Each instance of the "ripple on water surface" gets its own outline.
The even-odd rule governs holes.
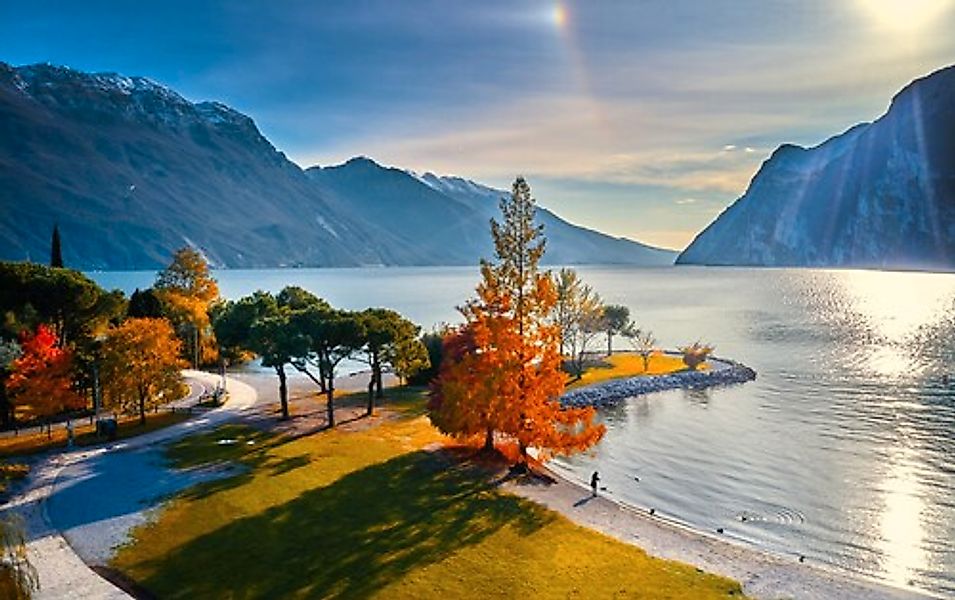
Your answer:
[[[609,428],[607,437],[592,453],[563,462],[585,482],[596,468],[614,498],[659,510],[707,531],[718,527],[761,546],[863,572],[897,585],[912,585],[945,595],[955,595],[955,383],[955,275],[818,270],[578,267],[579,274],[609,303],[627,305],[640,326],[652,330],[662,346],[670,348],[700,339],[715,344],[719,354],[756,368],[760,378],[742,386],[690,392],[673,391],[631,400],[603,413]],[[476,268],[410,268],[406,269],[311,269],[216,272],[223,295],[233,298],[261,289],[276,292],[286,285],[299,285],[344,308],[361,309],[372,303],[397,310],[425,327],[460,320],[455,308],[468,298],[479,276]],[[95,279],[110,288],[149,287],[154,273],[93,273]],[[754,521],[741,522],[742,514],[754,515]]]
[[[609,434],[590,455],[566,459],[563,464],[581,477],[596,468],[618,499],[656,509],[707,531],[719,526],[735,536],[789,555],[803,555],[903,586],[955,595],[955,469],[955,372],[948,383],[942,378],[955,362],[955,324],[955,277],[947,275],[805,271],[728,271],[704,277],[725,278],[724,287],[711,302],[695,309],[701,330],[695,336],[717,344],[720,354],[755,367],[758,381],[730,388],[715,388],[698,397],[675,391],[634,398],[603,415]],[[668,312],[630,304],[634,314],[653,312],[655,332],[679,327],[688,317],[675,297]]]

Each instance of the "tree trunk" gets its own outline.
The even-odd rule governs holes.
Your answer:
[[[320,378],[316,378],[314,374],[310,371],[308,369],[304,364],[300,365],[292,362],[294,368],[305,375],[319,387],[320,393],[325,393],[325,386],[324,382]]]
[[[327,387],[326,397],[327,395],[327,415],[328,427],[332,429],[335,425],[334,408],[334,386],[333,381],[331,378]]]
[[[274,368],[279,378],[279,392],[282,416],[281,417],[282,420],[287,420],[289,417],[288,398],[288,394],[286,376],[284,365],[279,365]]]
[[[380,383],[380,371],[381,369],[379,355],[377,350],[371,351],[371,359],[370,363],[371,371],[371,375],[368,387],[368,394],[367,415],[370,416],[373,414],[375,397],[382,398]]]
[[[199,370],[199,329],[197,324],[193,324],[193,357],[194,369]]]
[[[384,396],[383,390],[382,375],[382,370],[380,364],[375,371],[376,393],[376,397],[381,400]]]
[[[489,427],[486,431],[486,435],[483,450],[489,452],[494,450],[494,433],[493,429]]]
[[[139,403],[140,425],[144,427],[146,423],[145,400],[145,394],[140,390],[139,399]]]
[[[613,334],[608,331],[607,340],[607,355],[610,356],[612,355],[612,335]]]
[[[375,392],[374,394],[375,384],[375,377],[373,373],[369,382],[368,385],[367,408],[366,413],[367,416],[371,416],[373,414],[374,406]]]

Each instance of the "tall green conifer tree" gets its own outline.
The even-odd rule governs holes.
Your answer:
[[[51,243],[51,253],[50,266],[56,268],[63,268],[64,265],[62,257],[60,233],[59,234],[58,225],[55,225],[53,229]]]

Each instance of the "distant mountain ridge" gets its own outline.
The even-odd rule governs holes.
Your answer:
[[[475,257],[490,257],[494,249],[486,226],[492,217],[499,217],[498,200],[509,192],[492,188],[463,178],[439,176],[429,173],[418,175],[411,171],[385,167],[366,157],[356,157],[339,166],[308,168],[305,173],[321,185],[327,196],[339,202],[342,211],[371,222],[380,227],[390,226],[413,239],[423,239],[447,251],[449,264],[475,264]],[[537,218],[544,226],[548,241],[544,264],[576,264],[599,263],[614,264],[671,265],[677,253],[659,249],[622,238],[616,238],[566,222],[545,208],[538,208]],[[408,205],[417,207],[415,211],[401,210]]]
[[[840,267],[955,270],[955,65],[910,83],[894,97],[887,112],[874,122],[859,124],[811,149],[786,144],[777,149],[755,175],[744,195],[720,215],[679,256],[677,264]]]
[[[51,228],[59,224],[66,264],[83,269],[154,269],[166,263],[174,249],[188,244],[201,250],[216,266],[233,267],[408,265],[473,265],[490,251],[486,219],[496,211],[496,197],[503,193],[460,178],[420,177],[358,157],[338,166],[302,170],[267,140],[249,117],[219,102],[190,102],[174,91],[146,78],[109,74],[90,74],[50,65],[15,67],[0,62],[0,259],[47,261]],[[676,254],[571,225],[543,209],[550,262],[577,263],[670,264]]]

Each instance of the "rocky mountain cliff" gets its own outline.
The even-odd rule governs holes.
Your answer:
[[[48,261],[51,228],[58,223],[62,235],[65,264],[82,269],[154,269],[166,263],[174,249],[188,244],[202,250],[214,265],[232,267],[476,264],[486,246],[487,222],[483,212],[400,171],[358,161],[308,174],[272,146],[249,117],[217,102],[192,103],[168,88],[147,79],[110,74],[90,74],[50,65],[15,67],[0,62],[0,259]],[[552,242],[550,248],[574,262],[657,262],[660,253],[633,242],[620,241],[578,228],[579,236]],[[598,239],[607,243],[607,255],[588,250]],[[556,218],[554,230],[574,228]]]
[[[944,270],[955,269],[955,67],[946,68],[909,84],[894,97],[886,114],[872,123],[860,124],[812,149],[789,145],[780,146],[761,167],[744,194],[701,233],[678,258],[678,264],[793,266],[818,266]]]
[[[399,247],[385,250],[368,228],[337,216],[300,170],[262,136],[251,119],[219,103],[191,103],[174,92],[149,80],[108,74],[90,75],[48,65],[15,68],[0,66],[0,258],[46,260],[50,227],[58,223],[63,236],[66,264],[87,269],[154,268],[167,262],[173,249],[188,244],[201,248],[214,264],[230,266],[274,266],[284,264],[354,264],[409,260]]]

